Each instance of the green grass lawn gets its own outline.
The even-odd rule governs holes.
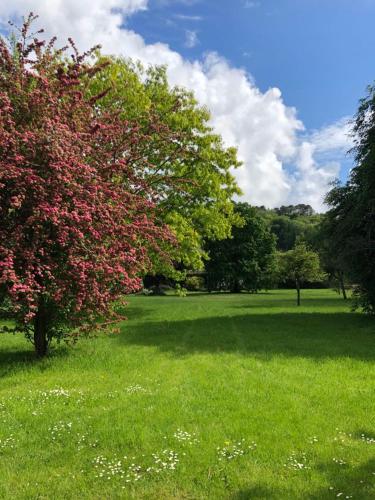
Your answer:
[[[188,297],[136,297],[129,299],[128,320],[121,325],[121,334],[81,340],[74,348],[58,347],[48,359],[35,361],[30,347],[21,336],[0,335],[0,498],[103,499],[129,498],[154,499],[284,499],[375,498],[375,320],[358,313],[351,313],[347,304],[333,291],[302,291],[302,307],[296,308],[294,291],[278,291],[256,295],[192,295]]]

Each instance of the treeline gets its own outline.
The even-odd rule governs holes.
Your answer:
[[[325,251],[321,252],[322,247],[322,223],[325,216],[315,213],[311,206],[300,204],[271,209],[263,207],[253,207],[246,203],[234,203],[234,210],[241,219],[241,223],[232,228],[231,236],[221,240],[210,240],[205,243],[206,258],[204,272],[195,273],[187,269],[187,277],[182,284],[189,290],[228,291],[235,293],[246,291],[255,293],[260,290],[278,287],[296,288],[299,297],[299,290],[303,287],[323,287],[338,286],[334,270],[325,266]],[[163,279],[159,276],[154,278],[159,281],[157,289],[151,277],[146,278],[145,283],[156,293],[163,293],[163,287],[159,286]],[[163,282],[168,285],[168,279]]]
[[[338,180],[326,196],[326,202],[329,208],[325,214],[316,214],[309,205],[284,206],[271,210],[264,207],[250,207],[245,204],[237,204],[235,209],[246,222],[233,230],[233,238],[208,244],[210,259],[206,265],[206,289],[238,291],[242,289],[254,292],[272,286],[296,286],[298,303],[300,303],[300,286],[333,286],[347,300],[349,287],[353,299],[352,306],[368,313],[375,314],[375,86],[369,86],[367,96],[361,100],[359,108],[352,123],[353,148],[350,152],[354,159],[354,165],[350,172],[348,181],[343,185]]]

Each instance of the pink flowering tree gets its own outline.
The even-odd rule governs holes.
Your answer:
[[[34,343],[38,356],[46,355],[50,339],[66,334],[76,335],[80,328],[90,328],[99,316],[110,322],[111,304],[124,294],[137,291],[141,285],[140,275],[150,267],[150,258],[167,259],[165,250],[173,241],[167,228],[159,223],[154,207],[152,186],[146,184],[144,172],[153,167],[139,157],[139,145],[148,139],[135,123],[126,123],[113,110],[107,114],[96,105],[102,95],[86,98],[85,85],[103,68],[91,60],[95,49],[80,56],[71,40],[66,48],[56,50],[54,39],[47,43],[30,32],[30,26],[35,17],[31,14],[19,31],[18,39],[13,43],[0,39],[0,296],[7,301],[16,319],[16,329],[23,330]],[[150,128],[159,126],[151,123]]]

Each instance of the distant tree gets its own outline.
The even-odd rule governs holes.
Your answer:
[[[370,313],[375,313],[375,85],[369,87],[367,96],[361,100],[353,125],[354,148],[353,149],[355,165],[350,174],[348,182],[344,185],[336,184],[328,194],[326,200],[331,207],[326,216],[331,248],[331,254],[339,256],[347,271],[358,285],[355,294],[357,298],[357,306]]]
[[[281,279],[294,281],[297,293],[297,305],[299,306],[301,302],[301,286],[304,282],[311,281],[319,281],[323,279],[324,275],[320,267],[319,255],[308,248],[305,242],[299,241],[292,250],[283,253],[279,253],[279,271]]]
[[[313,209],[310,205],[304,204],[300,204],[296,205],[282,206],[280,208],[276,208],[275,211],[278,215],[283,215],[291,217],[304,216],[313,216],[315,213]]]
[[[234,293],[239,292],[243,289],[255,292],[260,289],[270,286],[275,269],[275,238],[270,232],[266,223],[254,208],[245,203],[238,203],[235,210],[240,215],[244,222],[242,227],[235,227],[231,238],[220,241],[212,241],[207,244],[209,259],[206,264],[207,278],[207,285],[210,290],[219,289],[229,290]]]
[[[271,231],[276,237],[277,250],[286,251],[292,249],[298,239],[303,239],[310,246],[318,251],[318,240],[319,228],[323,215],[314,212],[312,208],[308,205],[301,204],[297,205],[283,206],[279,208],[271,209],[267,209],[263,206],[259,207],[255,207],[258,213],[266,222],[269,226]]]
[[[277,246],[278,250],[285,251],[292,249],[295,243],[297,238],[302,234],[302,228],[300,224],[295,220],[288,217],[284,215],[278,215],[273,218],[270,223],[270,227],[271,231],[276,237]]]
[[[88,327],[102,314],[109,323],[112,302],[122,294],[137,291],[142,284],[141,275],[150,267],[150,255],[163,259],[167,258],[166,251],[173,238],[166,226],[160,223],[152,201],[155,195],[150,178],[143,175],[152,168],[152,163],[139,158],[137,144],[147,142],[140,128],[131,122],[125,128],[117,113],[106,113],[99,110],[98,103],[102,95],[85,97],[85,83],[103,69],[102,65],[85,61],[94,51],[80,56],[71,40],[72,59],[63,58],[65,51],[54,49],[54,39],[49,43],[37,39],[37,35],[30,33],[30,25],[35,18],[31,14],[20,31],[19,39],[11,46],[4,39],[0,39],[0,294],[2,299],[8,301],[17,321],[16,328],[25,332],[34,343],[37,354],[44,357],[51,339],[67,332],[77,333],[77,328]],[[173,141],[173,133],[169,138],[165,129],[165,139]],[[158,130],[160,125],[155,121],[151,126]]]
[[[277,237],[277,249],[283,251],[292,249],[298,239],[302,239],[316,249],[317,238],[321,217],[321,215],[316,214],[312,216],[304,216],[300,215],[296,216],[274,215],[268,218],[271,231]]]

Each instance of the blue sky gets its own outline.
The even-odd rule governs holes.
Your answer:
[[[286,104],[297,107],[299,116],[308,128],[318,128],[355,112],[359,98],[363,96],[367,85],[375,79],[375,1],[371,0],[227,0],[174,2],[150,0],[148,10],[137,13],[128,20],[127,26],[141,34],[148,43],[165,42],[189,59],[200,58],[206,51],[215,51],[228,59],[233,65],[244,67],[254,78],[257,86],[263,91],[272,86],[281,88]],[[189,49],[185,44],[186,31],[196,32],[197,44]]]
[[[32,10],[40,15],[40,26],[45,28],[48,36],[56,35],[62,44],[70,35],[82,51],[99,43],[104,53],[130,57],[145,64],[164,64],[168,66],[168,75],[171,85],[185,86],[194,92],[199,102],[210,109],[212,128],[223,137],[224,144],[237,147],[243,166],[234,173],[243,192],[243,200],[272,207],[292,203],[309,203],[318,211],[325,210],[324,197],[334,179],[346,180],[352,161],[345,153],[351,147],[349,119],[355,112],[360,98],[365,94],[366,86],[375,80],[375,59],[373,55],[375,44],[375,0],[78,0],[13,0],[0,3],[0,29],[10,19],[18,20]]]

